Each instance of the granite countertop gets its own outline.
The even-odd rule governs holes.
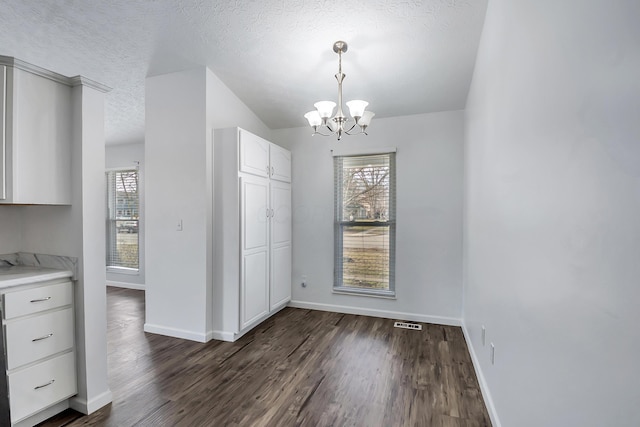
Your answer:
[[[0,289],[19,285],[35,283],[62,278],[72,277],[73,273],[69,270],[48,268],[37,266],[30,266],[19,265],[15,266],[0,266]]]

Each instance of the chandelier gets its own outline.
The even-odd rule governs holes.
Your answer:
[[[334,75],[338,83],[338,96],[337,111],[335,116],[331,117],[336,106],[336,103],[331,101],[319,101],[314,104],[315,110],[309,112],[304,115],[313,129],[314,135],[330,136],[336,134],[339,141],[343,134],[351,135],[366,134],[366,130],[375,114],[369,111],[364,111],[369,102],[361,100],[353,100],[346,103],[354,122],[350,123],[350,119],[344,115],[342,107],[342,82],[346,76],[342,71],[342,54],[346,52],[348,48],[347,42],[341,41],[336,41],[333,46],[333,50],[339,55],[339,66],[338,73]],[[323,133],[318,129],[325,129],[331,133]]]

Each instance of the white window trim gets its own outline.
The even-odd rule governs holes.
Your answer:
[[[339,286],[335,283],[335,265],[334,268],[334,275],[332,293],[335,294],[370,297],[386,299],[397,299],[396,295],[395,264],[395,251],[394,249],[393,266],[394,274],[390,279],[390,290],[371,289],[351,287]],[[357,150],[340,147],[336,149],[331,149],[333,157],[365,156],[370,155],[397,154],[397,150],[395,147],[358,149]],[[394,182],[397,166],[397,159],[394,159]],[[335,233],[334,235],[334,251],[337,243]],[[397,217],[394,221],[394,230],[397,226]],[[397,197],[396,189],[394,186],[394,196]],[[394,231],[394,240],[393,244],[395,247],[395,238],[396,234]],[[334,253],[334,264],[336,261],[336,257]],[[334,217],[334,228],[336,223]],[[336,191],[334,182],[334,192]]]
[[[107,272],[112,273],[122,274],[125,275],[138,276],[140,275],[139,268],[138,269],[125,267],[111,266],[107,266]]]
[[[340,147],[332,150],[331,149],[333,157],[359,156],[374,155],[394,153],[397,153],[397,147],[377,148],[374,147],[365,149],[352,149]]]
[[[140,276],[141,262],[142,262],[140,256],[141,246],[140,237],[141,239],[140,230],[141,218],[139,217],[137,221],[139,234],[138,235],[138,268],[134,268],[118,266],[106,266],[106,272],[133,276]],[[140,189],[140,171],[139,162],[134,162],[137,164],[132,167],[121,167],[105,168],[105,177],[110,172],[130,171],[135,170],[138,176],[138,212],[140,216],[142,204]],[[107,236],[107,246],[109,241]],[[110,221],[108,217],[106,221]]]

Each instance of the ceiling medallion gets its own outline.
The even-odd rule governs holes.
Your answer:
[[[347,42],[342,41],[338,41],[333,44],[333,49],[339,56],[339,67],[338,72],[335,76],[338,83],[338,108],[335,116],[331,117],[336,106],[336,103],[331,101],[319,101],[314,104],[315,110],[308,112],[304,116],[308,121],[314,132],[313,135],[319,134],[325,136],[337,135],[337,139],[340,140],[343,134],[352,135],[364,134],[367,135],[366,130],[375,114],[369,111],[364,111],[369,102],[361,100],[353,100],[346,103],[354,123],[349,123],[351,119],[346,117],[343,112],[342,105],[342,82],[346,76],[342,71],[342,54],[346,52],[348,48]],[[320,132],[319,130],[324,128],[330,132],[328,134]]]

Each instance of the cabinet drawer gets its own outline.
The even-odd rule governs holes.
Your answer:
[[[7,369],[10,370],[73,347],[74,339],[74,315],[72,307],[59,311],[51,312],[33,317],[22,319],[6,324],[5,328],[6,340]]]
[[[75,363],[74,353],[70,352],[28,368],[8,375],[8,384],[10,401],[11,421],[16,422],[38,411],[63,400],[77,393]]]
[[[4,296],[4,315],[5,319],[9,319],[71,304],[72,302],[72,286],[70,281],[57,284],[17,291],[7,292]]]

